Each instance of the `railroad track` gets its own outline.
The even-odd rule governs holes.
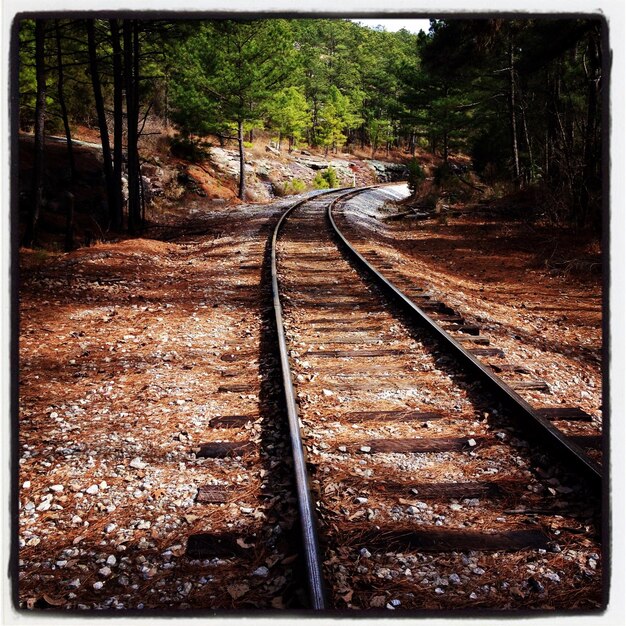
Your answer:
[[[332,214],[336,207],[363,189],[300,201],[285,213],[276,227],[272,243],[272,287],[294,461],[311,608],[320,609],[546,608],[569,608],[574,594],[580,607],[595,608],[602,603],[601,576],[588,575],[591,567],[599,570],[602,469],[576,442],[554,427],[548,414],[535,409],[481,359],[486,357],[506,365],[498,349],[482,345],[479,334],[442,303],[432,301],[419,288],[406,294],[385,276],[373,266],[351,246]]]

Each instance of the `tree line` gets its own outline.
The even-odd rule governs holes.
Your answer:
[[[140,141],[148,116],[160,118],[167,129],[172,124],[180,134],[175,142],[192,147],[209,134],[223,144],[235,141],[240,160],[239,197],[245,198],[244,152],[257,131],[264,129],[273,133],[279,150],[304,144],[331,151],[369,148],[372,158],[382,150],[402,149],[409,159],[420,147],[439,156],[444,168],[454,152],[470,155],[475,172],[491,185],[499,180],[515,188],[540,185],[551,190],[558,218],[582,226],[599,223],[601,199],[603,56],[601,22],[594,19],[432,20],[430,33],[391,32],[366,28],[349,20],[319,19],[198,20],[90,19],[24,19],[19,26],[19,126],[34,133],[33,181],[23,244],[32,245],[44,197],[45,133],[61,132],[67,140],[68,184],[75,178],[71,131],[78,123],[97,127],[101,137],[106,204],[103,220],[107,228],[138,234],[144,221],[145,199],[141,175]]]

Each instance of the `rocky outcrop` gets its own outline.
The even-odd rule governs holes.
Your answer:
[[[407,176],[407,169],[405,165],[378,161],[363,161],[356,159],[328,158],[314,155],[304,149],[291,152],[281,152],[269,145],[264,156],[260,156],[252,150],[248,151],[245,163],[245,171],[250,199],[254,201],[268,201],[289,181],[296,179],[301,181],[308,187],[312,187],[316,175],[330,167],[334,168],[341,186],[353,186],[401,180]],[[237,150],[217,147],[211,147],[209,158],[213,170],[228,178],[237,179],[239,175],[239,155]]]
[[[374,171],[378,182],[392,182],[406,180],[408,177],[408,169],[406,164],[386,162],[375,160],[367,160],[366,162]]]

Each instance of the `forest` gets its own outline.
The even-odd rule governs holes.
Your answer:
[[[438,158],[436,181],[451,175],[450,156],[465,154],[477,179],[506,193],[530,189],[538,192],[549,218],[556,223],[600,232],[602,208],[602,155],[603,70],[602,21],[594,19],[491,19],[431,20],[430,33],[386,32],[343,19],[153,20],[114,17],[109,19],[23,19],[19,24],[19,130],[34,137],[33,162],[29,172],[21,171],[22,246],[34,246],[42,208],[52,197],[71,190],[78,183],[72,141],[76,127],[97,128],[101,142],[104,198],[94,217],[104,230],[138,235],[143,229],[146,199],[140,172],[155,138],[162,139],[172,155],[201,162],[211,144],[236,146],[240,157],[239,198],[246,199],[245,154],[258,132],[270,133],[279,151],[306,146],[328,153],[366,148],[374,155],[393,148],[405,154],[415,192],[425,175],[415,157],[417,151],[427,151]],[[67,145],[65,175],[55,178],[46,175],[46,141],[48,135],[62,135]]]

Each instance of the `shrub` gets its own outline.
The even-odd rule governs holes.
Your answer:
[[[325,170],[318,172],[315,177],[313,182],[315,189],[325,189],[334,188],[338,186],[338,180],[336,172],[331,166]]]
[[[416,158],[412,158],[408,164],[408,185],[410,192],[411,190],[412,195],[416,195],[419,188],[421,184],[425,178],[425,173],[422,167]]]
[[[285,182],[284,184],[274,185],[276,195],[282,196],[299,194],[305,191],[307,187],[305,182],[298,178],[294,178],[290,180]]]

